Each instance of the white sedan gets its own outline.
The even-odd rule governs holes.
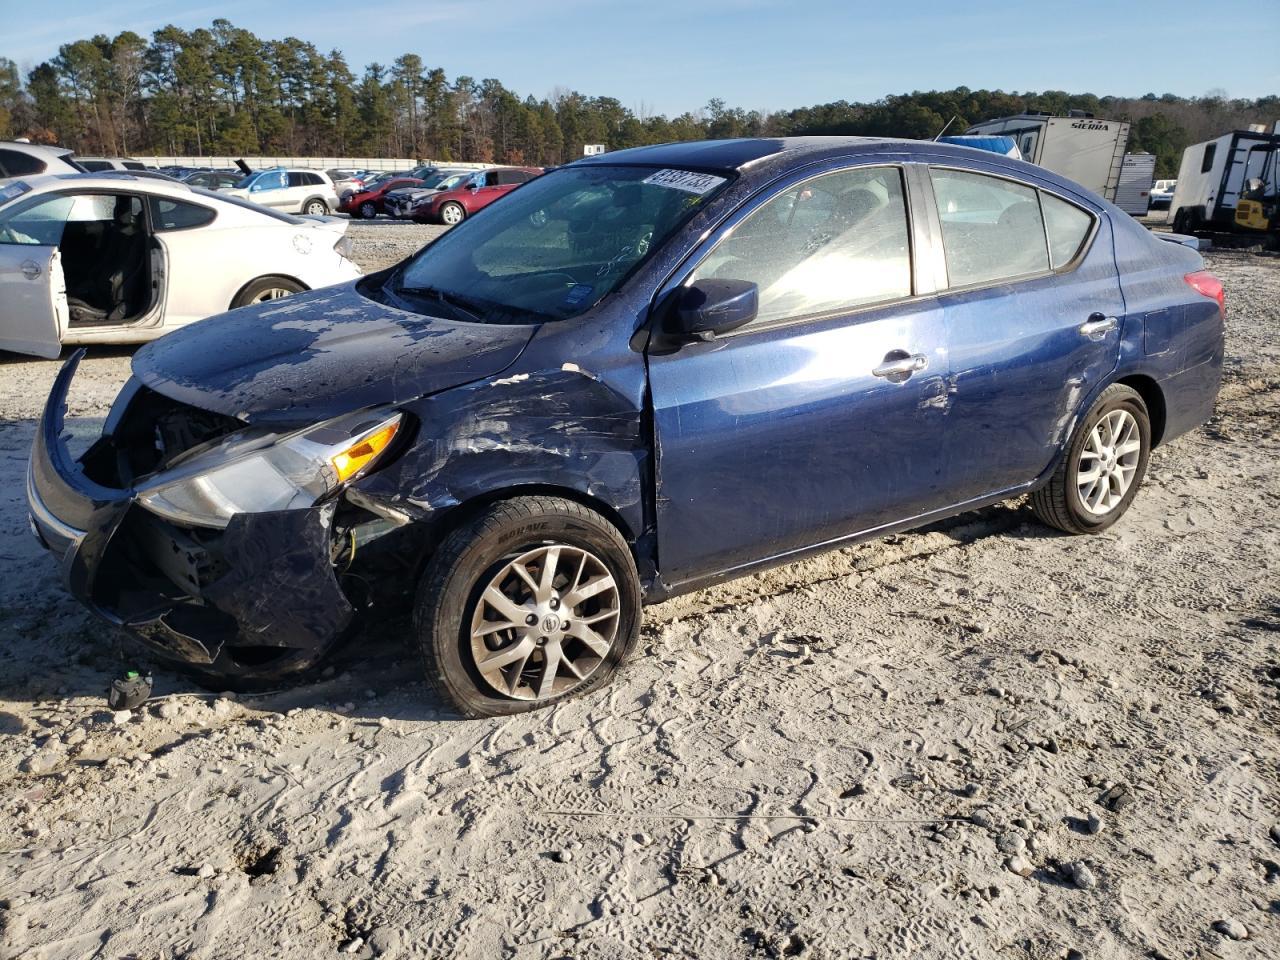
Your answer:
[[[49,358],[57,357],[63,344],[134,343],[150,340],[180,326],[226,310],[356,278],[361,271],[350,259],[345,220],[295,217],[186,184],[124,173],[29,177],[0,183],[0,349]]]

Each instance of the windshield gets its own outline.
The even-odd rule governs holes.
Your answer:
[[[400,300],[428,299],[451,307],[465,319],[505,324],[564,319],[581,313],[618,288],[634,269],[650,257],[682,224],[726,186],[726,176],[659,168],[592,165],[562,168],[519,187],[476,218],[466,220],[392,272],[383,289]]]
[[[429,175],[425,178],[419,186],[419,189],[433,189],[439,187],[444,188],[446,183],[455,182],[460,182],[465,176],[465,174],[451,174],[447,172],[440,172]]]

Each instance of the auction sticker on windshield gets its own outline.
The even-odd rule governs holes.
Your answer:
[[[651,184],[671,188],[698,195],[703,195],[715,189],[725,182],[726,178],[710,174],[674,169],[662,169],[641,181],[646,184]]]
[[[31,190],[31,187],[23,181],[18,181],[0,187],[0,204],[5,203]]]

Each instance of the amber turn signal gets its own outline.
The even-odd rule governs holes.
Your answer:
[[[375,460],[389,445],[397,432],[401,421],[397,418],[364,438],[349,448],[333,457],[332,461],[339,483],[346,482]]]

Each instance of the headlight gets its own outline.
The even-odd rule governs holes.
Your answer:
[[[138,490],[138,500],[156,514],[182,524],[224,529],[235,514],[307,508],[370,469],[388,448],[402,425],[402,414],[374,410],[337,418],[284,437],[246,438],[240,434],[192,457]]]

